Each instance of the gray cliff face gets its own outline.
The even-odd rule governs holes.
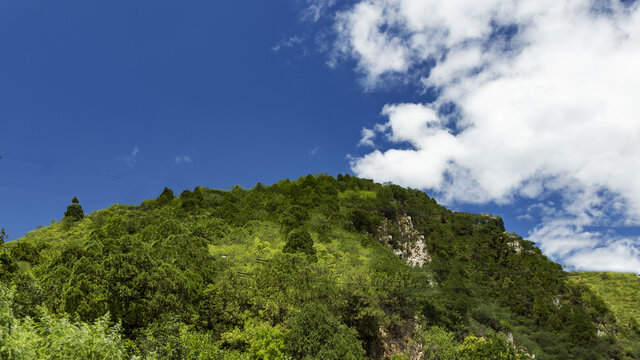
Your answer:
[[[382,224],[377,230],[376,240],[382,244],[392,249],[394,253],[402,259],[405,259],[407,265],[415,267],[420,267],[431,261],[431,257],[428,252],[424,236],[417,231],[414,227],[410,216],[403,214],[398,214],[396,222],[385,218]]]
[[[383,245],[391,249],[399,257],[405,260],[406,264],[413,267],[420,267],[431,261],[431,257],[427,250],[426,242],[424,236],[414,228],[411,216],[403,214],[398,214],[395,221],[384,218],[382,223],[378,228],[374,236],[377,241]],[[418,321],[416,317],[404,323],[400,330],[393,336],[384,328],[380,326],[379,335],[382,343],[383,353],[381,358],[391,358],[392,355],[402,352],[408,355],[410,360],[418,360],[424,358],[424,353],[421,342],[412,341]],[[435,284],[432,279],[430,281],[431,286]]]

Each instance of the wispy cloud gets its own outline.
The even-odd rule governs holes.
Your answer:
[[[126,164],[130,167],[132,167],[135,165],[137,158],[138,152],[139,154],[139,149],[137,145],[136,145],[130,153],[124,156],[124,160]]]
[[[303,12],[303,20],[311,21],[316,22],[327,12],[336,4],[336,0],[306,0],[306,6]]]
[[[391,83],[414,84],[417,91],[428,89],[439,96],[422,103],[398,103],[385,105],[381,113],[387,120],[372,129],[363,129],[360,145],[375,146],[376,133],[392,147],[386,151],[374,150],[350,161],[356,175],[434,191],[443,201],[473,203],[509,203],[521,198],[543,200],[554,194],[562,198],[552,208],[530,235],[547,254],[587,269],[596,254],[611,260],[618,257],[625,270],[640,272],[640,240],[633,237],[618,237],[589,229],[640,223],[640,142],[637,137],[640,132],[640,69],[635,64],[640,63],[640,5],[620,2],[597,2],[607,10],[592,8],[593,2],[542,0],[533,3],[514,0],[492,0],[472,2],[460,0],[362,0],[335,14],[335,55],[353,59],[365,89],[385,87]]]
[[[291,36],[291,37],[283,39],[270,49],[272,49],[272,51],[277,52],[284,48],[290,48],[294,46],[303,42],[305,38],[296,36]]]
[[[517,217],[516,219],[520,221],[532,221],[535,219],[529,214],[522,214],[518,216]]]
[[[309,155],[314,156],[315,156],[319,153],[320,149],[319,147],[315,147],[309,151]]]
[[[174,161],[179,164],[182,163],[191,163],[192,161],[192,157],[188,155],[179,155],[175,157]]]

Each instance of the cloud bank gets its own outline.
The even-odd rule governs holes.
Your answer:
[[[596,230],[640,224],[640,66],[640,11],[637,3],[539,0],[534,2],[489,0],[478,2],[454,0],[362,0],[336,14],[333,58],[353,59],[366,89],[416,84],[424,90],[437,95],[433,102],[386,104],[380,113],[386,120],[370,129],[364,128],[359,146],[374,147],[372,151],[351,161],[352,171],[361,176],[434,191],[446,202],[483,203],[510,203],[523,198],[543,202],[554,193],[562,199],[540,214],[541,222],[528,234],[547,255],[566,264],[586,269],[640,272],[639,237],[620,236],[610,231]]]

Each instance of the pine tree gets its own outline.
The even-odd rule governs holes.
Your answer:
[[[67,211],[65,212],[64,217],[70,219],[74,221],[77,221],[83,219],[84,215],[83,210],[79,202],[78,198],[74,196],[72,200],[72,204],[67,207]]]

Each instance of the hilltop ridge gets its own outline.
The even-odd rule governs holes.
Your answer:
[[[640,359],[639,331],[617,317],[606,302],[586,285],[574,282],[561,266],[547,259],[533,243],[507,231],[500,216],[451,212],[421,191],[349,176],[318,174],[246,189],[237,186],[228,191],[196,187],[177,196],[169,189],[137,206],[119,205],[61,221],[33,231],[0,249],[0,320],[3,331],[0,355],[16,358],[45,354],[54,342],[73,355],[115,358],[329,359],[521,359]],[[63,329],[51,334],[34,323]],[[97,345],[91,350],[79,345],[90,341]]]

